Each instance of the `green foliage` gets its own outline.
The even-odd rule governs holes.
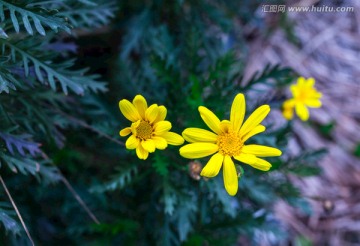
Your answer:
[[[0,18],[1,22],[0,35],[0,118],[1,122],[0,131],[0,161],[2,169],[1,175],[8,185],[10,192],[18,193],[15,200],[20,204],[22,213],[32,208],[28,204],[35,203],[33,199],[37,193],[32,187],[40,185],[33,182],[30,187],[25,184],[36,180],[44,185],[62,180],[62,175],[52,158],[58,147],[64,146],[65,137],[61,131],[72,128],[78,128],[82,126],[76,118],[81,117],[83,104],[80,98],[75,98],[73,93],[80,95],[85,98],[90,97],[91,93],[106,92],[105,83],[99,82],[100,76],[95,74],[87,75],[88,70],[77,63],[73,54],[64,48],[66,44],[63,38],[75,39],[69,35],[72,27],[64,17],[70,18],[65,10],[66,6],[70,6],[76,1],[8,1],[0,0]],[[81,12],[81,7],[87,10],[89,5],[102,9],[101,16],[90,12],[86,14],[74,12],[71,21],[81,19],[76,26],[99,27],[109,23],[114,11],[110,9],[113,3],[102,3],[78,2],[76,6]],[[18,219],[9,204],[1,203],[0,210],[0,220],[7,233],[20,235],[27,240]],[[29,201],[23,200],[26,194],[32,194]],[[30,222],[29,216],[25,215],[25,222]],[[13,237],[9,235],[8,240],[9,244]],[[5,202],[9,197],[1,197]],[[64,96],[68,93],[72,98]],[[35,228],[30,227],[30,232]],[[46,186],[42,189],[50,189]]]
[[[288,85],[294,80],[295,74],[293,70],[289,68],[285,68],[281,67],[278,65],[273,66],[269,65],[267,65],[263,70],[262,72],[257,72],[252,76],[244,87],[244,89],[247,89],[251,87],[255,86],[259,84],[268,86],[272,86],[277,85],[275,86],[280,87]]]
[[[3,29],[3,28],[0,27],[0,38],[6,39],[7,37],[8,39],[8,36]]]
[[[28,138],[32,137],[28,135],[20,135],[18,136],[9,134],[1,133],[0,134],[0,138],[1,138],[5,141],[7,149],[12,154],[14,154],[14,147],[20,155],[25,156],[25,150],[29,152],[30,155],[35,156],[36,154],[41,152],[39,146],[40,145],[33,142]]]
[[[212,180],[207,183],[208,187],[212,194],[218,201],[222,206],[222,208],[223,212],[232,218],[236,218],[236,210],[232,203],[233,200],[227,193],[224,189],[222,180],[220,179],[214,179],[216,180]]]
[[[114,236],[120,233],[124,233],[127,234],[132,235],[140,228],[140,224],[138,222],[131,220],[127,220],[123,219],[125,220],[117,220],[115,224],[110,224],[102,223],[98,225],[97,224],[93,225],[92,231],[99,232],[97,233],[109,234],[113,236]]]
[[[312,151],[308,151],[303,153],[298,156],[293,157],[288,160],[288,166],[287,171],[288,171],[295,174],[299,176],[312,176],[320,174],[321,170],[318,166],[313,166],[314,161],[321,158],[327,153],[326,149],[319,149],[321,150]]]
[[[33,27],[30,21],[33,21],[35,28],[39,34],[45,36],[46,34],[45,30],[43,26],[44,25],[50,28],[56,32],[60,29],[70,33],[70,29],[66,23],[61,19],[57,17],[48,10],[42,8],[38,8],[30,6],[24,1],[16,1],[16,4],[12,3],[15,1],[8,1],[0,0],[0,18],[2,22],[6,20],[5,16],[5,12],[9,12],[13,27],[18,34],[20,30],[20,26],[17,14],[21,16],[22,24],[25,28],[28,34],[32,35],[34,34]]]
[[[156,153],[154,157],[153,167],[158,174],[162,176],[167,177],[168,175],[168,168],[167,168],[169,164],[168,160],[167,160],[161,155],[157,153]]]
[[[313,244],[310,239],[306,237],[301,235],[301,236],[296,237],[295,242],[295,246],[312,246]]]
[[[359,144],[355,147],[354,154],[355,156],[360,157],[360,144]]]
[[[67,18],[69,22],[73,27],[78,28],[82,27],[83,28],[89,28],[100,27],[109,23],[114,16],[114,11],[116,10],[116,6],[114,2],[110,1],[105,1],[101,4],[97,4],[93,2],[87,1],[68,1],[63,11],[60,12],[56,15],[65,18]]]
[[[119,174],[115,176],[114,176],[112,180],[100,185],[94,187],[89,191],[95,192],[99,192],[112,191],[121,189],[125,187],[131,183],[133,176],[138,175],[137,166],[133,166],[123,170],[118,170]]]
[[[195,203],[190,199],[186,200],[186,198],[182,199],[174,216],[178,230],[178,233],[180,241],[184,241],[188,238],[188,234],[192,231],[195,220],[196,213],[198,209],[196,203]]]
[[[164,205],[164,213],[170,215],[170,216],[174,214],[176,203],[177,205],[177,199],[178,199],[174,190],[169,187],[169,184],[165,184],[164,187],[163,201]]]
[[[159,1],[83,1],[67,0],[41,1],[0,1],[1,26],[0,33],[0,158],[3,178],[12,191],[36,244],[52,245],[234,245],[240,236],[255,245],[260,244],[261,236],[273,235],[275,244],[288,236],[273,215],[272,206],[279,198],[306,213],[311,213],[309,205],[289,179],[290,175],[307,176],[320,174],[316,164],[325,151],[302,150],[298,156],[291,156],[286,151],[292,128],[291,123],[283,125],[267,124],[267,132],[251,139],[256,143],[275,146],[285,153],[283,157],[269,159],[273,166],[268,174],[236,162],[240,174],[238,195],[232,198],[225,191],[221,174],[212,179],[198,178],[200,174],[189,169],[190,160],[180,157],[177,146],[169,146],[166,150],[153,152],[146,161],[139,160],[133,151],[124,149],[125,138],[119,139],[118,131],[131,124],[123,118],[118,108],[118,100],[125,98],[130,99],[137,94],[144,94],[149,104],[156,103],[168,108],[167,120],[172,122],[172,131],[179,133],[187,126],[205,127],[197,110],[199,105],[205,105],[223,119],[228,118],[231,102],[238,92],[246,93],[248,115],[259,103],[269,103],[276,111],[283,98],[283,89],[298,76],[292,69],[278,65],[266,67],[252,76],[248,81],[242,81],[247,55],[246,37],[238,33],[237,20],[245,24],[253,22],[258,2],[252,1]],[[0,203],[0,220],[2,224],[5,244],[27,244],[26,237],[11,207],[6,203]],[[89,218],[86,212],[76,201],[80,196],[102,223],[97,224]],[[75,197],[60,182],[65,175],[77,193]],[[207,164],[205,160],[197,165]]]
[[[2,223],[4,227],[7,232],[9,231],[13,233],[14,234],[19,234],[21,229],[20,227],[14,218],[15,216],[15,212],[14,212],[9,204],[3,202],[1,203],[0,204],[0,220]]]
[[[68,95],[68,87],[77,94],[83,95],[86,89],[89,89],[95,92],[100,91],[104,92],[106,89],[103,83],[93,80],[99,77],[95,75],[85,77],[84,74],[88,69],[84,69],[75,71],[68,70],[69,67],[73,66],[74,62],[72,59],[65,62],[56,64],[51,64],[51,61],[47,60],[42,60],[39,56],[37,57],[31,54],[31,52],[40,52],[36,47],[42,48],[45,44],[36,42],[33,38],[28,40],[22,40],[13,44],[3,40],[0,40],[0,44],[2,44],[2,55],[11,57],[11,61],[15,64],[20,60],[24,69],[24,73],[27,78],[30,74],[30,68],[32,73],[35,72],[36,78],[42,83],[49,85],[55,91],[57,90],[56,86],[56,82],[59,82],[64,93]],[[17,60],[17,54],[19,57]]]

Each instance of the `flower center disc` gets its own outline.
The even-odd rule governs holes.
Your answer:
[[[219,151],[222,155],[235,156],[239,155],[241,152],[241,148],[242,150],[243,143],[237,133],[233,132],[229,132],[218,136],[217,143],[217,144],[219,147]]]
[[[147,122],[142,120],[136,128],[136,134],[138,138],[145,140],[151,138],[153,130],[152,126]]]

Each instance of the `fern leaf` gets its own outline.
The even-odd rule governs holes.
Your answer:
[[[42,179],[44,184],[55,183],[61,180],[62,178],[58,168],[54,166],[49,162],[43,162],[40,164],[40,168],[39,173],[43,179]],[[35,176],[38,178],[39,180],[39,176]]]
[[[8,37],[8,35],[6,33],[3,29],[3,28],[0,27],[0,38],[7,39]]]
[[[9,204],[2,202],[0,204],[0,220],[4,227],[6,231],[9,231],[13,233],[14,234],[19,234],[21,230],[19,225],[16,220],[11,217],[16,214],[15,213],[12,209],[11,211],[11,207]]]
[[[47,26],[56,32],[58,32],[58,28],[70,33],[71,31],[68,25],[64,23],[63,19],[55,16],[50,15],[50,13],[42,8],[31,8],[24,4],[22,5],[18,4],[14,4],[13,1],[8,1],[0,0],[0,18],[2,22],[5,21],[5,11],[8,11],[14,28],[18,34],[20,30],[20,24],[18,19],[18,15],[22,16],[21,17],[22,23],[29,34],[32,35],[34,34],[33,27],[30,21],[32,20],[36,29],[38,33],[45,36],[46,34],[45,30],[43,26]]]
[[[3,92],[9,93],[10,91],[10,89],[15,90],[16,90],[15,84],[17,84],[17,80],[9,73],[2,73],[1,68],[0,69],[0,95]]]
[[[73,65],[73,60],[68,61],[61,64],[52,64],[48,61],[43,61],[29,53],[21,47],[21,43],[13,44],[8,42],[4,40],[0,40],[3,45],[2,51],[3,55],[6,55],[6,47],[8,47],[11,58],[14,63],[18,61],[17,56],[20,56],[23,66],[24,66],[25,76],[28,77],[30,73],[30,66],[32,65],[37,79],[44,84],[48,83],[53,90],[56,91],[56,82],[60,83],[62,90],[65,94],[68,94],[68,87],[77,94],[83,95],[86,89],[89,89],[95,92],[102,91],[106,91],[105,84],[95,80],[99,77],[95,75],[85,77],[84,74],[87,70],[87,69],[73,71],[66,69]]]
[[[136,166],[132,166],[124,170],[110,181],[102,185],[96,186],[90,189],[90,192],[103,193],[101,192],[108,191],[112,191],[117,189],[121,189],[123,188],[131,182],[132,178],[132,177],[136,175],[138,171]]]
[[[15,88],[21,84],[15,78],[9,70],[10,70],[6,65],[9,60],[9,57],[4,56],[0,58],[0,94],[5,91],[7,93],[11,92],[10,91],[10,89],[15,90],[17,89]],[[0,35],[1,37],[1,33]]]
[[[269,85],[270,80],[276,81],[277,86],[283,86],[289,84],[293,79],[294,71],[291,69],[287,67],[280,67],[280,65],[273,65],[267,64],[263,70],[262,72],[255,72],[243,89],[247,89],[252,86],[256,84],[264,83]]]
[[[197,205],[195,202],[196,200],[186,197],[187,198],[183,197],[181,201],[177,207],[176,212],[174,218],[176,220],[177,230],[179,234],[180,241],[184,241],[187,239],[188,235],[192,229],[192,225],[194,222],[195,214],[197,211]]]
[[[9,167],[12,171],[16,173],[19,171],[23,174],[26,175],[29,173],[33,175],[34,175],[38,172],[40,168],[40,164],[36,161],[32,159],[23,157],[19,158],[4,154],[1,154],[0,157]]]
[[[25,156],[26,156],[25,150],[29,152],[31,154],[30,155],[34,156],[40,153],[41,153],[40,146],[40,144],[30,141],[28,138],[32,136],[26,134],[17,136],[4,133],[0,133],[0,138],[1,138],[6,142],[6,146],[10,153],[14,155],[14,146],[20,154],[20,155]]]
[[[86,7],[82,5],[74,6],[70,9],[65,11],[60,12],[60,13],[56,15],[68,19],[71,24],[75,27],[97,27],[105,25],[109,23],[114,16],[114,12],[117,9],[114,1],[100,5],[98,4],[87,4]]]
[[[175,192],[172,188],[167,185],[164,188],[163,200],[164,204],[164,210],[165,214],[172,215],[173,215],[175,209],[175,205],[176,205],[178,201],[177,196]]]
[[[167,167],[169,163],[167,159],[163,156],[159,154],[155,153],[154,159],[156,160],[153,162],[153,166],[156,172],[160,175],[165,177],[168,176],[168,167]]]
[[[218,179],[214,179],[216,180],[212,180],[206,184],[209,186],[209,191],[215,196],[218,201],[222,204],[224,213],[228,215],[232,218],[235,218],[237,214],[236,207],[233,206],[233,203],[234,199],[228,195],[224,189],[223,188],[222,180]]]
[[[12,171],[16,173],[19,172],[25,175],[30,174],[38,178],[43,177],[45,183],[53,182],[57,182],[61,179],[61,175],[59,173],[58,169],[52,165],[49,161],[43,160],[38,161],[33,159],[24,157],[12,156],[2,153],[0,155],[0,159],[4,161]]]

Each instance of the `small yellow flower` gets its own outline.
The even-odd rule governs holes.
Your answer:
[[[178,134],[169,131],[172,126],[169,121],[165,121],[167,110],[164,106],[159,106],[156,104],[152,104],[149,108],[144,97],[140,95],[136,95],[132,103],[125,99],[121,100],[119,103],[120,110],[125,117],[132,122],[131,126],[123,129],[118,133],[123,137],[132,134],[127,140],[125,144],[127,149],[136,149],[136,153],[139,159],[147,159],[149,153],[153,152],[157,149],[164,150],[169,144],[174,145],[180,145],[184,143],[184,139]]]
[[[309,112],[308,107],[313,108],[319,108],[322,104],[320,100],[322,94],[317,91],[314,87],[315,82],[314,78],[310,78],[306,79],[303,77],[299,77],[296,84],[290,86],[290,88],[293,98],[286,100],[283,105],[283,117],[289,120],[293,118],[293,114],[294,108],[296,113],[300,119],[304,121],[308,120],[309,116]]]
[[[226,120],[220,121],[215,114],[205,107],[201,106],[199,108],[200,116],[206,124],[213,132],[207,130],[196,128],[188,128],[184,130],[182,134],[185,140],[191,143],[180,148],[180,155],[186,158],[193,159],[200,158],[213,155],[202,170],[200,175],[206,177],[215,177],[223,165],[223,176],[225,188],[229,194],[233,196],[237,193],[238,187],[238,175],[232,157],[237,160],[250,165],[255,168],[263,171],[267,171],[272,167],[270,163],[258,157],[281,156],[281,151],[275,148],[253,144],[245,145],[245,142],[251,137],[266,130],[265,127],[260,124],[270,111],[269,105],[262,105],[254,111],[243,124],[246,109],[244,94],[238,94],[235,98],[231,107],[230,120]]]

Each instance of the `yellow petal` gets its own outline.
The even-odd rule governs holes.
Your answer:
[[[225,188],[229,195],[233,196],[237,193],[238,189],[238,177],[237,172],[235,166],[233,162],[229,156],[225,156],[223,166],[223,174],[224,184]]]
[[[132,132],[130,127],[127,127],[123,129],[119,132],[119,135],[123,137],[128,135]]]
[[[269,162],[259,158],[257,158],[257,161],[253,164],[249,164],[253,167],[260,170],[264,171],[268,171],[272,166]]]
[[[146,110],[145,115],[146,120],[150,121],[149,122],[149,123],[153,123],[156,119],[158,115],[159,109],[157,108],[159,108],[157,104],[153,104]]]
[[[208,178],[215,177],[219,172],[223,162],[224,158],[224,156],[219,153],[213,155],[205,166],[202,170],[200,174],[201,176],[208,177]]]
[[[279,149],[271,147],[259,145],[251,144],[253,145],[246,145],[242,147],[242,152],[248,154],[252,154],[259,157],[265,157],[276,156],[280,156],[282,153]]]
[[[147,109],[147,103],[145,98],[141,95],[136,95],[134,99],[133,100],[133,104],[138,111],[140,115],[143,118],[141,119],[145,119],[145,112]]]
[[[230,121],[232,124],[233,130],[237,133],[240,129],[243,122],[246,108],[245,99],[243,94],[239,93],[235,98],[232,105],[231,110],[230,117]]]
[[[284,118],[288,120],[291,120],[293,117],[293,113],[294,109],[289,107],[290,108],[284,108],[282,113]]]
[[[134,122],[141,119],[141,118],[137,110],[133,104],[127,100],[125,99],[124,99],[119,102],[119,106],[120,110],[125,117],[129,120],[133,122]]]
[[[198,128],[188,128],[183,131],[182,135],[186,141],[191,142],[211,142],[215,143],[217,139],[218,136],[212,132],[210,132],[210,131]]]
[[[167,113],[167,109],[163,106],[159,106],[158,109],[158,114],[154,122],[164,121],[166,117]]]
[[[167,141],[162,137],[155,136],[153,137],[152,138],[153,142],[154,140],[155,146],[156,148],[161,150],[165,149],[168,145]]]
[[[144,149],[140,144],[136,149],[136,153],[139,159],[147,160],[146,159],[148,158],[149,152]]]
[[[290,108],[295,106],[295,102],[297,102],[293,99],[290,99],[286,100],[283,104],[283,108]]]
[[[313,87],[315,83],[315,79],[311,77],[307,79],[305,83],[306,86],[310,88],[312,88]]]
[[[255,155],[242,153],[240,155],[236,156],[234,156],[235,159],[241,162],[248,164],[253,164],[255,163],[257,159]]]
[[[213,154],[218,151],[218,145],[211,143],[190,143],[192,144],[188,144],[180,148],[180,155],[186,158],[193,159],[205,157]]]
[[[313,98],[316,99],[320,99],[322,97],[322,93],[315,91],[312,95]]]
[[[270,111],[270,109],[269,105],[263,105],[259,107],[250,115],[241,128],[240,133],[240,135],[244,135],[252,130],[261,123]]]
[[[297,98],[300,93],[299,89],[297,85],[291,85],[290,88],[290,90],[294,98]]]
[[[309,112],[307,108],[304,104],[300,103],[297,103],[295,109],[296,109],[296,113],[302,121],[305,121],[309,119]]]
[[[261,125],[259,125],[254,128],[244,136],[242,137],[242,141],[244,142],[253,136],[260,133],[265,131],[266,127],[265,129],[265,126]]]
[[[154,133],[157,135],[161,135],[170,130],[172,126],[170,122],[168,121],[159,121],[161,122],[157,122],[154,126]]]
[[[205,123],[210,129],[216,133],[220,133],[220,121],[216,115],[208,109],[205,107],[201,106],[198,108],[201,117]]]
[[[303,77],[299,77],[297,81],[298,86],[302,86],[306,84],[306,79]]]
[[[182,145],[184,143],[184,139],[179,134],[171,132],[167,132],[163,134],[160,136],[166,140],[168,144],[173,145]]]
[[[155,144],[153,140],[152,139],[148,139],[144,141],[141,141],[141,144],[143,148],[147,151],[151,153],[155,151]]]
[[[137,148],[140,142],[139,138],[138,140],[134,135],[131,135],[127,140],[125,144],[126,148],[129,149],[133,149]]]
[[[232,129],[232,125],[230,121],[228,120],[222,120],[220,123],[220,130],[222,133],[226,133],[230,131]]]
[[[322,104],[320,100],[318,99],[307,99],[305,102],[306,106],[313,108],[318,108],[322,106]]]
[[[137,131],[136,130],[139,125],[140,125],[141,121],[142,120],[139,120],[131,124],[131,130],[135,137],[136,135],[137,137]]]

